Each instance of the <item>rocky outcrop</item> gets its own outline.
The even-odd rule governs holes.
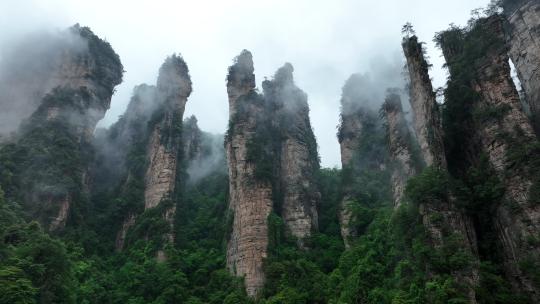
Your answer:
[[[444,150],[439,117],[438,106],[436,100],[436,96],[431,83],[428,72],[429,65],[424,58],[423,53],[423,49],[416,36],[404,39],[402,46],[407,62],[408,73],[410,78],[410,101],[413,114],[413,124],[421,150],[426,165],[444,169],[446,166],[446,160],[444,156]]]
[[[162,199],[174,192],[177,181],[177,169],[181,159],[183,149],[181,132],[184,112],[187,99],[192,92],[191,82],[186,64],[180,56],[173,55],[167,59],[161,67],[157,83],[156,96],[160,105],[153,118],[153,126],[148,143],[148,156],[149,162],[145,178],[145,209],[156,207]]]
[[[267,80],[263,82],[264,97],[266,102],[270,104],[274,112],[273,117],[273,123],[276,129],[280,130],[279,157],[279,189],[281,205],[277,211],[282,217],[288,232],[298,240],[299,245],[303,247],[303,241],[318,229],[317,205],[320,200],[320,193],[316,184],[316,175],[319,168],[319,163],[316,140],[311,127],[309,116],[309,107],[307,101],[307,95],[294,84],[293,77],[293,68],[291,64],[287,63],[276,72],[273,80]]]
[[[160,69],[157,84],[153,86],[144,84],[136,86],[125,113],[116,123],[107,130],[101,132],[94,143],[97,154],[92,173],[92,187],[98,198],[103,195],[110,196],[119,206],[103,206],[113,209],[112,213],[115,218],[110,220],[118,223],[109,229],[118,231],[115,242],[117,252],[134,239],[125,239],[131,226],[137,226],[141,217],[156,216],[168,223],[171,229],[165,233],[140,228],[135,237],[151,238],[165,242],[174,242],[174,236],[172,231],[178,195],[182,184],[185,170],[184,157],[185,141],[182,134],[184,109],[192,88],[188,68],[181,56],[174,54],[165,60]],[[165,259],[164,252],[158,249],[157,256],[159,261]]]
[[[521,266],[527,263],[538,264],[540,249],[539,243],[526,241],[537,237],[540,230],[540,209],[538,205],[538,198],[530,194],[536,174],[534,168],[535,151],[532,147],[538,144],[531,125],[523,110],[518,93],[511,78],[509,60],[504,42],[503,22],[498,15],[487,18],[478,20],[473,29],[456,40],[442,39],[442,46],[452,77],[459,75],[456,66],[466,61],[473,71],[467,83],[471,90],[475,91],[477,98],[472,107],[474,130],[471,135],[478,140],[481,150],[487,157],[492,168],[502,182],[505,189],[503,202],[495,202],[494,223],[499,245],[502,249],[507,277],[517,291],[525,291],[537,302],[540,298],[539,287],[535,285],[531,272]],[[479,34],[483,40],[492,42],[483,46],[480,55],[467,52],[466,45],[478,40]]]
[[[344,87],[341,103],[342,107],[341,114],[341,123],[339,129],[338,138],[340,146],[341,156],[342,169],[352,171],[354,153],[358,150],[360,142],[360,137],[362,133],[362,128],[361,113],[358,113],[359,109],[355,108],[354,96],[348,94],[346,88],[351,87],[351,85]],[[347,248],[348,247],[350,238],[356,236],[356,232],[351,228],[352,215],[348,205],[352,198],[350,193],[350,189],[343,188],[343,195],[338,214],[340,225],[340,232]],[[354,75],[348,80],[348,84],[352,82],[353,77],[361,77],[358,75]]]
[[[389,152],[391,160],[392,173],[391,180],[392,184],[394,207],[398,208],[401,204],[404,194],[406,184],[409,178],[419,173],[421,167],[421,163],[418,157],[415,153],[413,138],[404,116],[400,95],[391,92],[386,98],[385,102],[382,107],[383,114],[386,122],[388,145]]]
[[[92,193],[97,193],[110,191],[116,187],[121,183],[125,183],[136,175],[138,179],[145,179],[133,170],[134,164],[128,160],[128,155],[132,155],[133,160],[133,153],[142,154],[147,144],[148,134],[147,126],[153,112],[158,105],[156,103],[156,87],[144,84],[134,87],[132,97],[124,113],[117,122],[107,129],[97,129],[93,143],[93,147],[96,152],[95,158],[90,173],[90,185]],[[127,174],[131,178],[126,178]]]
[[[122,251],[124,247],[128,230],[132,227],[135,223],[136,218],[134,214],[129,214],[122,224],[121,229],[118,231],[115,242],[115,247],[116,251]]]
[[[161,238],[170,243],[174,242],[174,235],[172,231],[176,209],[176,199],[180,184],[183,154],[182,133],[183,116],[187,99],[192,91],[192,85],[187,65],[181,56],[173,55],[166,59],[160,69],[156,87],[156,97],[159,107],[154,111],[150,123],[151,128],[149,137],[147,150],[148,166],[146,170],[144,195],[145,209],[155,208],[164,201],[171,202],[164,206],[163,218],[172,229]],[[162,249],[157,251],[157,261],[164,261],[167,257]]]
[[[379,171],[386,171],[386,148],[385,144],[376,140],[377,137],[384,138],[382,124],[375,109],[372,109],[372,105],[377,103],[373,96],[369,96],[370,84],[369,78],[354,73],[347,81],[342,89],[341,108],[341,123],[339,127],[338,135],[341,151],[341,159],[343,171],[342,198],[338,212],[341,234],[347,248],[350,244],[350,240],[356,236],[358,232],[353,226],[354,219],[351,208],[355,198],[355,178],[363,172],[370,170]]]
[[[253,297],[262,289],[264,282],[263,260],[267,257],[268,235],[268,229],[267,220],[273,208],[273,191],[271,180],[263,178],[260,174],[263,159],[254,159],[262,155],[251,155],[258,152],[265,153],[253,145],[264,145],[264,142],[257,142],[257,132],[268,127],[265,105],[263,98],[255,90],[255,83],[253,63],[251,53],[245,50],[235,59],[235,63],[229,69],[227,88],[229,95],[230,115],[228,133],[226,137],[226,149],[229,172],[229,202],[232,215],[232,229],[227,248],[227,266],[234,275],[243,276],[248,295]]]
[[[540,3],[537,1],[525,0],[506,0],[502,2],[508,25],[507,30],[507,38],[509,46],[509,54],[515,66],[525,94],[525,98],[530,108],[533,127],[535,129],[537,136],[540,136],[540,36]]]
[[[33,108],[33,114],[22,124],[17,137],[15,152],[21,159],[23,165],[18,168],[16,183],[27,191],[21,199],[32,217],[38,220],[51,230],[57,230],[63,228],[73,212],[72,208],[75,203],[80,209],[77,213],[81,215],[87,206],[87,172],[93,153],[90,145],[97,122],[102,118],[109,107],[114,88],[122,79],[123,68],[118,57],[109,44],[99,38],[88,28],[75,25],[62,34],[77,42],[73,44],[52,42],[49,46],[53,55],[45,54],[49,68],[48,73],[36,77],[40,89],[33,91],[35,100],[39,100],[39,104]],[[26,54],[20,53],[20,57],[25,59]],[[32,85],[29,90],[37,88]]]
[[[292,73],[293,69],[292,65],[286,64],[276,72],[274,78],[263,82],[264,95],[257,94],[255,84],[252,54],[245,50],[235,60],[234,65],[229,68],[227,88],[231,108],[228,131],[225,144],[229,171],[229,183],[230,207],[233,218],[232,229],[227,250],[227,265],[233,274],[245,277],[246,290],[251,297],[256,296],[264,284],[263,262],[268,254],[269,235],[268,218],[271,214],[279,216],[283,219],[287,232],[296,239],[299,247],[306,248],[304,241],[318,226],[317,206],[320,196],[316,182],[316,176],[319,165],[316,142],[309,119],[309,108],[306,94],[295,86]]]
[[[182,133],[183,141],[183,151],[184,159],[189,162],[201,160],[202,156],[202,136],[203,136],[202,132],[199,128],[197,122],[197,118],[193,115],[183,121],[183,127]]]
[[[227,167],[225,151],[223,143],[223,135],[219,134],[214,134],[202,131],[199,127],[195,115],[184,120],[183,128],[182,132],[184,151],[183,161],[186,168],[187,178],[186,185],[189,186],[193,185],[205,178],[218,175],[227,176]]]
[[[428,72],[428,65],[423,54],[423,49],[416,36],[404,38],[402,45],[407,62],[410,80],[410,101],[413,114],[413,124],[416,135],[425,164],[443,172],[447,170],[447,164],[439,116],[438,106]],[[458,281],[465,284],[468,291],[470,303],[476,303],[475,296],[475,288],[478,284],[478,265],[475,257],[477,253],[476,244],[476,234],[471,221],[456,205],[456,200],[450,192],[445,200],[435,199],[419,206],[423,224],[427,231],[429,239],[433,247],[442,248],[448,240],[453,238],[459,240],[461,248],[472,257],[472,265],[466,269],[454,271],[454,275]]]
[[[227,78],[227,91],[229,102],[229,116],[234,117],[238,108],[237,103],[241,96],[244,96],[253,91],[256,85],[252,58],[247,50],[235,59],[235,63],[229,67],[229,72]]]

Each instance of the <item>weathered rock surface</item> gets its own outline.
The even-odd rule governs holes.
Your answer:
[[[317,205],[320,200],[320,195],[315,180],[319,164],[316,141],[311,126],[309,116],[309,107],[307,101],[307,95],[294,84],[293,77],[293,66],[287,63],[276,72],[273,80],[268,80],[263,82],[264,95],[265,101],[271,104],[274,112],[273,125],[280,131],[279,164],[279,190],[282,197],[282,204],[278,212],[282,217],[288,230],[298,241],[300,246],[303,246],[303,240],[318,229]]]
[[[404,39],[402,46],[406,57],[410,80],[410,101],[413,114],[413,123],[422,154],[427,166],[432,166],[443,169],[446,168],[446,160],[444,156],[444,151],[437,103],[435,93],[432,86],[428,71],[428,64],[424,58],[421,44],[418,41],[416,35],[408,39]]]
[[[150,136],[148,150],[148,154],[149,164],[146,172],[145,181],[145,209],[156,207],[162,199],[174,192],[177,181],[177,172],[181,159],[183,147],[181,131],[185,106],[188,98],[192,91],[190,78],[187,66],[181,57],[174,55],[167,59],[160,69],[157,85],[157,97],[159,101],[161,109],[156,113],[157,119]]]
[[[340,145],[342,169],[352,170],[354,153],[358,150],[360,142],[360,137],[362,133],[362,128],[361,115],[357,114],[358,108],[354,107],[355,103],[353,94],[346,94],[346,90],[344,86],[341,103],[342,105],[341,122],[338,135],[338,138]],[[341,202],[338,215],[340,223],[340,228],[341,234],[346,246],[349,247],[349,238],[356,236],[355,232],[350,226],[352,219],[352,215],[348,207],[348,203],[351,199],[348,189],[343,189],[344,195]]]
[[[533,127],[535,129],[537,136],[540,136],[540,5],[539,1],[520,0],[507,0],[502,2],[507,21],[509,25],[507,31],[507,39],[510,47],[509,54],[515,66],[525,94],[525,98],[530,108]]]
[[[321,197],[316,182],[316,176],[319,165],[317,147],[309,118],[309,108],[306,94],[293,83],[293,65],[286,64],[276,72],[273,79],[263,82],[264,96],[256,93],[252,55],[245,49],[235,60],[234,65],[229,68],[227,88],[231,108],[228,133],[226,137],[226,150],[229,170],[230,208],[234,217],[232,231],[228,245],[227,256],[227,265],[233,274],[245,277],[246,288],[249,296],[256,296],[264,284],[263,262],[268,253],[268,217],[273,212],[282,218],[289,235],[295,237],[300,247],[304,248],[304,241],[318,226],[317,205]]]
[[[363,143],[361,139],[373,136],[378,136],[376,134],[383,132],[381,122],[375,109],[373,109],[369,106],[377,102],[373,97],[366,94],[370,89],[371,84],[368,78],[354,73],[347,81],[344,86],[342,91],[341,106],[341,123],[339,127],[338,138],[341,150],[341,160],[346,182],[342,186],[343,197],[338,212],[341,234],[346,246],[349,247],[351,239],[355,237],[358,233],[352,224],[354,220],[351,210],[351,204],[354,200],[355,192],[353,180],[360,171],[371,170],[381,171],[386,169],[386,154],[381,151],[375,151],[364,153],[358,152],[361,148],[367,151],[372,149],[378,144],[367,141]],[[386,146],[380,142],[382,150],[386,151]]]
[[[410,101],[413,114],[413,125],[425,164],[443,171],[447,171],[447,165],[436,97],[434,93],[428,71],[428,64],[424,58],[422,46],[415,35],[404,39],[402,44],[407,63],[410,80]],[[471,220],[455,204],[455,199],[450,192],[446,200],[438,200],[419,206],[420,212],[431,243],[436,248],[440,248],[445,245],[445,240],[452,235],[460,240],[462,248],[473,257],[477,254],[476,243],[476,235]],[[472,265],[467,269],[455,272],[455,276],[458,281],[465,283],[468,288],[469,301],[476,304],[475,289],[479,281],[477,261],[473,261]]]
[[[494,216],[494,223],[499,243],[502,248],[507,276],[516,290],[525,291],[537,302],[540,297],[540,292],[529,272],[519,266],[528,261],[538,263],[537,259],[540,254],[540,245],[525,240],[537,237],[540,230],[540,207],[530,193],[532,184],[530,167],[534,161],[534,155],[526,156],[526,159],[516,160],[511,156],[524,152],[537,141],[533,129],[522,108],[519,95],[511,78],[508,54],[504,42],[503,22],[498,15],[479,21],[476,26],[497,43],[493,43],[486,48],[483,55],[475,59],[474,64],[475,73],[469,85],[478,95],[478,101],[473,105],[472,113],[493,113],[489,116],[477,114],[474,118],[475,134],[470,134],[478,139],[482,150],[487,156],[492,168],[504,185],[505,191],[503,202],[498,202]],[[461,53],[444,52],[452,74],[455,57]],[[460,43],[466,43],[467,35]]]
[[[392,161],[392,175],[391,179],[392,185],[394,206],[398,208],[401,204],[404,194],[406,184],[409,178],[419,173],[421,168],[417,156],[414,155],[413,138],[406,121],[403,111],[400,96],[396,94],[390,93],[387,97],[385,102],[382,107],[387,126],[387,134],[390,157]]]
[[[133,214],[129,214],[122,224],[121,229],[118,231],[115,242],[115,249],[118,251],[122,251],[124,247],[128,230],[134,225],[136,220],[136,216]]]
[[[17,173],[19,186],[27,189],[22,199],[30,214],[41,222],[50,230],[62,229],[69,219],[74,200],[83,210],[86,204],[88,167],[91,159],[92,151],[89,147],[96,124],[102,118],[109,107],[114,88],[122,79],[123,68],[118,57],[109,44],[99,38],[88,28],[75,25],[64,32],[47,46],[47,53],[43,53],[45,64],[34,67],[32,61],[27,68],[36,68],[36,73],[15,87],[10,87],[8,104],[21,107],[2,109],[1,113],[8,116],[32,114],[22,125],[16,139],[16,153],[24,153],[25,161]],[[29,71],[13,71],[23,77]],[[21,49],[20,58],[27,58]],[[26,63],[21,63],[20,67],[24,67]]]
[[[252,54],[245,50],[235,59],[235,63],[229,68],[227,88],[229,94],[230,116],[229,128],[226,140],[226,149],[229,172],[230,209],[233,217],[232,229],[227,248],[227,267],[235,275],[244,277],[246,289],[249,296],[256,296],[264,284],[263,262],[267,255],[268,237],[268,230],[267,219],[273,209],[273,192],[271,181],[258,179],[256,172],[258,164],[248,156],[248,145],[253,141],[257,131],[267,120],[264,101],[260,95],[255,91],[255,81]]]
[[[202,157],[202,136],[203,136],[202,132],[199,128],[197,122],[197,118],[193,115],[190,117],[185,119],[183,123],[182,138],[183,136],[183,151],[184,159],[189,162],[194,161],[199,161]]]

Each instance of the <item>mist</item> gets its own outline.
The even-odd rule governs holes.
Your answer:
[[[187,183],[188,186],[196,184],[203,179],[213,174],[227,175],[227,167],[225,151],[223,143],[224,135],[220,134],[213,134],[205,132],[202,132],[201,141],[201,152],[199,157],[188,162],[187,173],[188,178]]]
[[[402,1],[396,0],[379,2],[346,0],[329,1],[305,0],[250,1],[246,0],[218,1],[113,1],[24,0],[20,1],[3,1],[0,5],[0,50],[12,49],[13,39],[37,30],[53,31],[66,28],[76,23],[89,27],[100,37],[105,38],[119,55],[125,68],[124,82],[117,88],[109,112],[99,125],[106,127],[117,121],[127,107],[134,86],[141,83],[154,83],[157,76],[157,69],[167,55],[177,52],[182,54],[190,68],[194,91],[187,103],[185,117],[196,114],[201,130],[214,133],[222,133],[226,130],[228,118],[225,76],[232,59],[244,48],[253,52],[258,85],[266,77],[270,77],[287,61],[295,67],[295,84],[309,96],[311,122],[319,145],[322,166],[331,167],[340,165],[339,146],[335,135],[339,119],[341,89],[350,75],[356,73],[379,79],[401,77],[400,72],[392,69],[392,75],[386,73],[386,68],[379,68],[380,62],[396,62],[401,55],[401,26],[406,22],[412,22],[421,41],[425,41],[430,60],[434,67],[431,72],[435,87],[444,86],[447,74],[442,68],[443,60],[431,40],[435,33],[446,28],[453,22],[459,25],[466,24],[471,10],[488,4],[489,0],[467,0],[445,1],[422,0]]]
[[[10,47],[3,47],[0,52],[0,139],[7,137],[19,128],[21,122],[29,117],[39,106],[43,97],[52,89],[61,83],[56,74],[61,64],[62,56],[67,53],[76,54],[81,54],[87,50],[87,43],[78,35],[73,34],[70,30],[66,29],[62,31],[38,31],[10,40]]]

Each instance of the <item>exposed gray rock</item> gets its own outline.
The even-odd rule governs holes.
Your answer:
[[[273,105],[273,123],[277,129],[281,130],[280,147],[278,147],[280,192],[282,196],[282,203],[280,213],[288,230],[298,241],[300,246],[303,247],[303,240],[310,236],[312,232],[318,230],[318,223],[317,206],[320,200],[320,195],[315,180],[319,164],[316,141],[311,126],[309,116],[309,107],[307,101],[307,95],[294,84],[293,77],[293,66],[287,63],[276,72],[274,79],[263,82],[264,96],[265,100]]]
[[[227,88],[229,94],[230,116],[229,128],[226,140],[226,149],[229,172],[229,208],[232,214],[232,230],[227,247],[227,266],[233,274],[244,278],[247,294],[253,298],[263,288],[265,278],[263,268],[263,261],[267,257],[268,235],[268,225],[267,220],[273,208],[273,189],[270,181],[256,178],[257,163],[250,159],[248,153],[248,144],[253,140],[258,129],[267,119],[263,98],[255,90],[255,82],[252,55],[245,49],[235,60],[235,62],[229,69]]]
[[[400,96],[394,93],[390,93],[387,97],[385,102],[382,108],[386,122],[388,143],[390,155],[392,162],[392,176],[391,178],[392,184],[394,205],[396,209],[401,205],[407,181],[411,177],[419,173],[420,167],[418,156],[414,154],[414,144],[412,135],[409,130],[403,111]]]
[[[507,35],[508,43],[510,47],[509,52],[510,57],[514,63],[525,94],[525,98],[530,108],[531,112],[532,123],[537,135],[540,136],[540,3],[537,1],[529,1],[507,0],[503,2],[504,10],[508,24],[507,31]]]

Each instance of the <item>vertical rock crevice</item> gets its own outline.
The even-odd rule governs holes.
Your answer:
[[[525,99],[530,108],[532,125],[536,133],[536,137],[540,137],[540,32],[540,3],[536,1],[520,0],[506,0],[502,2],[507,24],[506,31],[507,42],[509,46],[508,53],[514,64],[525,94]]]
[[[173,55],[166,60],[160,69],[156,89],[156,97],[161,106],[153,115],[151,123],[154,125],[149,138],[148,155],[149,163],[145,178],[145,209],[156,207],[166,196],[174,193],[177,182],[178,168],[181,163],[183,149],[182,142],[182,130],[183,116],[187,99],[192,92],[191,82],[187,65],[180,56]]]
[[[229,69],[227,88],[230,108],[229,127],[225,142],[229,173],[229,201],[232,219],[232,232],[228,241],[227,256],[227,266],[233,274],[244,277],[248,295],[255,298],[265,282],[263,262],[269,253],[269,216],[276,215],[283,219],[288,236],[296,239],[299,247],[307,249],[305,241],[318,227],[317,207],[320,197],[316,177],[319,166],[316,142],[309,119],[309,107],[307,101],[307,95],[294,84],[292,65],[286,64],[276,72],[273,79],[263,82],[264,95],[256,92],[252,54],[244,50]]]
[[[410,81],[410,101],[413,114],[413,124],[423,159],[426,165],[446,174],[447,163],[440,121],[440,115],[428,71],[429,66],[424,57],[424,49],[416,36],[403,38],[402,46],[406,58]],[[443,248],[448,241],[455,238],[459,242],[462,248],[472,259],[472,265],[464,269],[455,270],[454,276],[458,282],[465,284],[470,302],[475,303],[475,289],[479,282],[476,241],[476,234],[471,220],[466,216],[464,211],[456,206],[456,199],[452,193],[448,193],[447,198],[443,200],[435,199],[427,203],[421,204],[419,208],[423,223],[428,233],[428,237],[434,248]]]
[[[499,16],[495,15],[490,17],[477,20],[472,28],[467,31],[455,29],[441,35],[440,43],[449,67],[452,80],[461,82],[474,94],[470,107],[473,130],[468,136],[476,138],[482,153],[486,155],[492,169],[502,183],[505,190],[501,202],[493,202],[492,210],[493,224],[498,241],[498,245],[502,250],[504,265],[507,277],[516,291],[526,291],[536,302],[539,298],[539,288],[530,269],[522,267],[528,263],[532,269],[540,263],[537,258],[540,253],[540,246],[535,242],[525,241],[537,237],[540,226],[540,209],[537,196],[533,194],[533,185],[538,184],[537,166],[534,159],[538,157],[538,142],[531,125],[522,108],[518,92],[512,80],[507,49],[504,39],[503,19]],[[479,39],[484,42],[479,52],[474,53],[467,47]],[[465,63],[471,71],[465,75],[461,68]]]
[[[254,159],[268,153],[265,142],[257,141],[257,132],[268,126],[264,100],[255,90],[255,80],[252,56],[249,51],[245,50],[235,59],[234,63],[229,69],[229,73],[227,77],[227,88],[230,110],[229,115],[229,127],[225,142],[229,173],[229,201],[232,219],[232,231],[228,241],[227,252],[227,266],[234,275],[243,276],[248,295],[254,298],[264,285],[264,277],[263,262],[268,254],[268,217],[272,211],[273,205],[273,191],[271,179],[264,178],[263,174],[269,174],[263,166],[262,162],[269,159]]]
[[[391,178],[393,194],[394,207],[397,208],[401,205],[404,195],[406,185],[409,178],[418,174],[423,166],[422,162],[414,146],[413,138],[404,115],[400,95],[393,93],[389,93],[382,107],[382,113],[386,122],[388,147],[391,160],[392,174]]]
[[[387,148],[385,134],[382,123],[377,112],[372,106],[377,103],[374,96],[368,96],[371,89],[371,83],[369,77],[357,74],[353,74],[346,82],[342,90],[341,107],[341,121],[338,132],[338,140],[340,144],[342,168],[342,198],[338,212],[341,234],[346,247],[350,247],[351,240],[355,238],[359,232],[355,224],[356,220],[353,213],[354,206],[358,204],[357,198],[364,195],[356,189],[355,184],[359,183],[367,184],[369,179],[375,177],[385,179],[385,174],[387,170]],[[364,193],[369,193],[368,197],[364,197],[363,207],[373,207],[368,205],[377,201],[385,201],[387,189],[363,189]]]
[[[279,183],[280,203],[277,211],[282,217],[289,233],[298,240],[299,245],[303,248],[305,239],[318,229],[317,207],[320,200],[320,193],[317,186],[316,177],[319,165],[316,140],[311,127],[309,116],[309,107],[307,101],[307,95],[294,84],[293,77],[293,68],[291,64],[287,63],[276,72],[273,80],[267,80],[263,82],[264,98],[272,107],[273,123],[276,129],[280,130],[278,149]]]

